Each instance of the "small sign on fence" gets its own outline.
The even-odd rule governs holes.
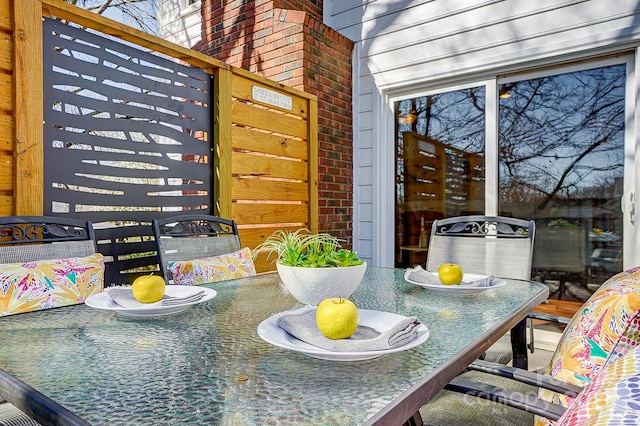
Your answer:
[[[291,111],[292,109],[292,97],[273,91],[263,87],[252,85],[252,99],[257,101]]]

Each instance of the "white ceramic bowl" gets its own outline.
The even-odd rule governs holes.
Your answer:
[[[365,261],[363,264],[355,266],[335,268],[316,268],[294,267],[277,264],[277,269],[284,288],[294,297],[300,302],[309,305],[316,305],[326,298],[339,297],[347,298],[351,296],[361,282],[366,270],[367,265]]]

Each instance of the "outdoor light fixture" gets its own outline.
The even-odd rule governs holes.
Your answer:
[[[416,122],[417,118],[417,110],[413,109],[406,115],[398,115],[398,120],[399,124],[412,124]]]
[[[499,97],[501,99],[506,99],[511,98],[511,89],[516,85],[514,84],[505,84],[500,86]]]
[[[502,99],[507,99],[511,97],[511,94],[506,86],[505,86],[503,87],[502,87],[499,94],[499,98]]]

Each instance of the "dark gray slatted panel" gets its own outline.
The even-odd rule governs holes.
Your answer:
[[[150,273],[148,266],[157,264],[156,245],[153,239],[150,223],[121,222],[107,224],[111,227],[96,229],[99,251],[109,257],[106,263],[107,267],[106,280],[106,285],[117,285],[125,283],[131,283],[136,277]]]
[[[150,269],[156,262],[150,223],[152,219],[176,214],[182,211],[212,213],[212,175],[211,76],[201,70],[191,68],[119,41],[50,19],[43,20],[45,76],[44,93],[45,214],[66,216],[91,220],[95,224],[99,251],[115,261],[107,263],[107,284],[129,282],[140,272],[124,276],[120,271],[135,268]]]

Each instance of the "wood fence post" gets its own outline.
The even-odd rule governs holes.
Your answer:
[[[217,68],[213,74],[214,82],[213,123],[213,155],[214,167],[213,186],[214,214],[226,218],[233,219],[232,213],[232,105],[231,97],[233,80],[231,71],[223,68]]]
[[[318,187],[319,189],[318,178],[318,171],[319,167],[318,158],[318,103],[317,99],[309,99],[309,121],[308,130],[309,160],[308,164],[309,170],[308,188],[309,192],[309,228],[312,233],[317,233],[319,228],[318,220],[319,216]]]
[[[42,3],[38,0],[22,0],[13,2],[15,24],[14,29],[14,79],[15,149],[15,187],[14,194],[16,215],[43,215],[44,172],[43,147],[43,99],[42,34]]]

